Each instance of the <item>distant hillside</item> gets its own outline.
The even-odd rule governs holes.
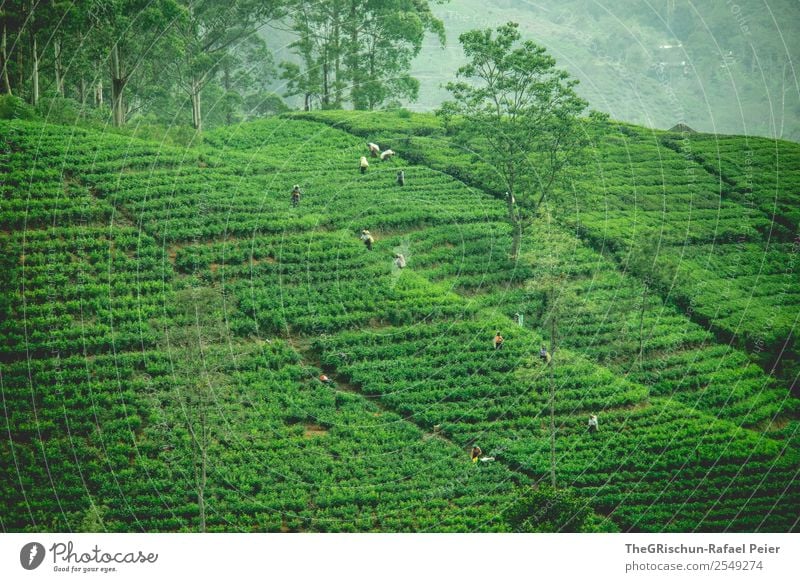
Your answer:
[[[449,96],[443,85],[452,80],[458,67],[465,61],[457,37],[466,30],[496,26],[510,20],[519,22],[522,35],[544,46],[573,77],[580,80],[579,93],[590,102],[592,108],[609,113],[615,119],[653,128],[668,129],[680,122],[702,132],[742,135],[756,135],[800,141],[800,82],[791,61],[800,51],[800,9],[794,0],[742,0],[736,3],[680,0],[656,3],[639,0],[610,0],[602,3],[586,0],[497,0],[489,3],[478,0],[451,0],[431,7],[444,24],[448,39],[444,48],[431,36],[410,71],[421,83],[418,102],[406,104],[413,111],[431,111]],[[294,40],[290,32],[270,29],[265,37],[278,62],[297,60],[288,45]],[[284,92],[283,81],[275,81],[271,87],[280,94]],[[289,99],[296,107],[301,105],[298,100]]]
[[[534,2],[519,0],[452,0],[431,7],[445,25],[448,43],[443,50],[432,37],[414,63],[412,74],[421,81],[419,101],[408,105],[413,110],[430,111],[448,96],[441,86],[452,79],[463,58],[457,36],[466,30],[493,26],[512,20],[520,23],[523,35],[545,46],[563,68],[582,81],[579,90],[593,108],[610,113],[613,118],[665,130],[681,121],[700,131],[730,134],[759,135],[800,141],[800,85],[790,59],[798,54],[800,14],[797,4],[790,0],[742,0],[735,4],[706,0],[691,3],[685,0],[663,3],[617,0],[600,3],[583,0],[541,0]],[[287,46],[292,36],[280,31],[271,31],[267,37],[277,61],[293,59]],[[280,82],[273,87],[282,92]]]

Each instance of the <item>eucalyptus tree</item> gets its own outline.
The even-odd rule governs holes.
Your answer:
[[[442,22],[434,16],[427,0],[330,0],[326,2],[307,0],[292,0],[288,5],[287,25],[296,38],[291,45],[299,61],[282,63],[283,77],[287,82],[287,95],[303,95],[305,108],[310,109],[316,101],[323,108],[341,108],[347,100],[356,109],[374,109],[391,102],[417,98],[419,83],[409,73],[412,59],[419,54],[426,34],[433,33],[444,45],[444,28]]]
[[[181,41],[182,62],[177,68],[179,83],[189,97],[191,104],[193,126],[200,131],[203,125],[203,111],[201,105],[201,93],[208,83],[216,80],[224,64],[230,66],[233,61],[229,58],[243,45],[263,47],[264,42],[257,32],[269,22],[280,16],[283,3],[277,0],[181,0],[187,15],[176,28]]]

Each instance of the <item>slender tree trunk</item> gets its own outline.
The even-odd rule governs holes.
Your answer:
[[[208,443],[207,434],[207,425],[205,416],[205,412],[203,415],[203,424],[202,428],[203,434],[203,445],[201,453],[201,485],[199,493],[201,517],[201,531],[206,533],[206,516],[204,495],[207,482],[207,447]]]
[[[202,119],[200,94],[201,88],[201,84],[197,79],[193,78],[191,84],[191,98],[192,110],[193,126],[198,132],[202,131]]]
[[[2,89],[5,94],[12,95],[12,90],[8,72],[8,64],[7,41],[7,24],[4,18],[3,24],[2,35],[0,39],[0,59],[2,59]]]
[[[641,367],[643,363],[643,351],[644,341],[643,328],[644,318],[646,307],[647,292],[648,292],[647,284],[645,284],[643,288],[641,309],[640,312],[639,340],[639,366]]]
[[[556,474],[555,432],[555,417],[554,413],[555,393],[554,370],[555,362],[556,336],[556,316],[554,312],[551,316],[551,326],[550,351],[551,359],[548,364],[549,368],[550,399],[550,460],[551,486],[555,489],[557,485]],[[551,309],[555,309],[554,302],[555,289],[553,289],[551,295]]]
[[[227,98],[230,94],[231,90],[230,63],[228,59],[225,59],[223,70],[223,84],[226,94],[226,125],[232,125],[233,121],[233,115],[232,106],[229,99]]]
[[[334,21],[333,35],[334,47],[333,45],[334,55],[334,105],[336,109],[341,109],[342,93],[342,87],[340,73],[341,49],[341,37],[340,15],[337,2],[334,6],[334,13],[333,17]]]
[[[36,34],[31,30],[31,40],[32,72],[32,85],[31,102],[34,106],[38,105],[39,99],[39,61],[37,39]]]
[[[56,38],[53,43],[54,51],[54,66],[56,90],[61,97],[65,97],[62,61],[61,38]]]
[[[371,50],[369,56],[369,74],[368,83],[372,84],[373,88],[374,88],[376,82],[375,79],[375,60],[374,51]],[[375,102],[374,91],[370,91],[368,99],[368,109],[373,110],[375,106]]]
[[[350,26],[352,27],[350,33],[350,39],[349,58],[350,62],[351,100],[354,109],[363,109],[363,101],[360,92],[360,87],[359,54],[358,45],[359,41],[358,36],[358,25],[357,0],[351,0],[350,11]]]
[[[310,95],[309,93],[305,93],[304,98],[304,111],[310,111]]]
[[[120,127],[124,125],[125,121],[125,114],[123,96],[126,80],[122,72],[118,44],[115,44],[112,49],[111,60],[112,73],[111,78],[112,108],[114,125]]]
[[[103,103],[103,86],[102,79],[99,79],[94,87],[94,98],[96,107],[102,107]]]
[[[79,85],[79,96],[80,102],[82,107],[85,107],[86,103],[86,96],[87,90],[85,76],[81,74]]]
[[[522,233],[523,227],[521,220],[517,220],[513,227],[512,240],[511,257],[512,261],[517,261],[521,244]]]
[[[520,216],[518,216],[517,210],[515,204],[515,199],[512,191],[507,193],[507,204],[509,215],[509,220],[512,226],[512,238],[511,257],[513,261],[517,260],[521,243],[522,231],[522,221]]]
[[[322,103],[323,109],[329,109],[330,103],[330,93],[329,70],[329,66],[327,50],[322,54],[323,64],[322,70],[323,78],[323,88]]]

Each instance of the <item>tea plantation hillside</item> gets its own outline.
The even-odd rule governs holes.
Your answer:
[[[594,250],[613,259],[621,269],[659,289],[660,295],[718,339],[749,352],[765,371],[779,375],[786,386],[797,382],[800,366],[795,334],[800,319],[800,278],[798,274],[798,169],[800,165],[800,144],[760,138],[660,132],[623,124],[586,125],[592,146],[547,207],[562,228],[586,242]],[[496,195],[504,191],[493,170],[449,140],[433,115],[361,114],[353,112],[316,112],[297,116],[314,118],[380,142],[422,162]]]
[[[0,528],[6,531],[512,531],[505,514],[523,487],[550,482],[549,385],[555,383],[556,471],[558,486],[570,489],[579,499],[582,531],[796,531],[800,499],[797,406],[788,384],[764,372],[763,361],[722,340],[723,325],[707,325],[656,284],[645,289],[630,257],[632,223],[657,230],[656,214],[619,215],[613,246],[597,248],[602,225],[555,210],[529,226],[520,260],[512,262],[505,205],[484,191],[483,172],[470,173],[470,158],[456,153],[442,165],[442,139],[431,117],[372,116],[360,119],[339,111],[319,119],[275,118],[208,133],[201,147],[180,149],[80,129],[21,122],[1,122],[3,281],[2,366],[3,424]],[[542,279],[555,273],[575,301],[562,326],[553,367],[540,364]],[[746,232],[745,245],[771,244],[769,219],[759,205],[745,224],[733,199],[717,208],[718,223]],[[396,131],[391,146],[402,154],[359,175],[358,158],[367,153],[363,138],[329,126],[342,120],[356,133]],[[688,245],[679,236],[691,221],[676,207],[664,248],[696,250],[715,243],[714,226],[699,224]],[[476,443],[495,461],[471,463],[467,451]],[[692,157],[704,189],[720,181]],[[540,521],[540,530],[574,529],[574,516],[567,522]],[[377,239],[370,252],[357,236],[366,227]],[[586,433],[588,414],[600,414],[601,431]],[[295,183],[304,191],[298,207],[291,207],[289,193]],[[507,338],[501,350],[491,345],[497,329]],[[396,252],[408,257],[405,270],[394,264]],[[403,169],[406,186],[396,185],[395,174]],[[515,324],[514,313],[525,313],[524,326]],[[684,158],[665,145],[656,151]],[[689,201],[675,185],[675,201]],[[785,225],[779,239],[790,245]],[[778,255],[771,268],[781,274]]]

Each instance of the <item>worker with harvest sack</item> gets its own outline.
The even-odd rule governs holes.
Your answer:
[[[501,349],[505,341],[503,337],[500,333],[500,331],[497,331],[495,336],[494,339],[494,346],[495,350]]]
[[[291,203],[293,207],[297,207],[299,204],[301,193],[300,186],[296,184],[293,188],[291,192]]]
[[[598,429],[598,419],[596,414],[591,414],[588,423],[588,431],[591,433],[597,433]]]
[[[371,251],[372,250],[372,246],[374,242],[374,238],[368,230],[364,229],[361,234],[360,238],[364,243],[367,249]]]

